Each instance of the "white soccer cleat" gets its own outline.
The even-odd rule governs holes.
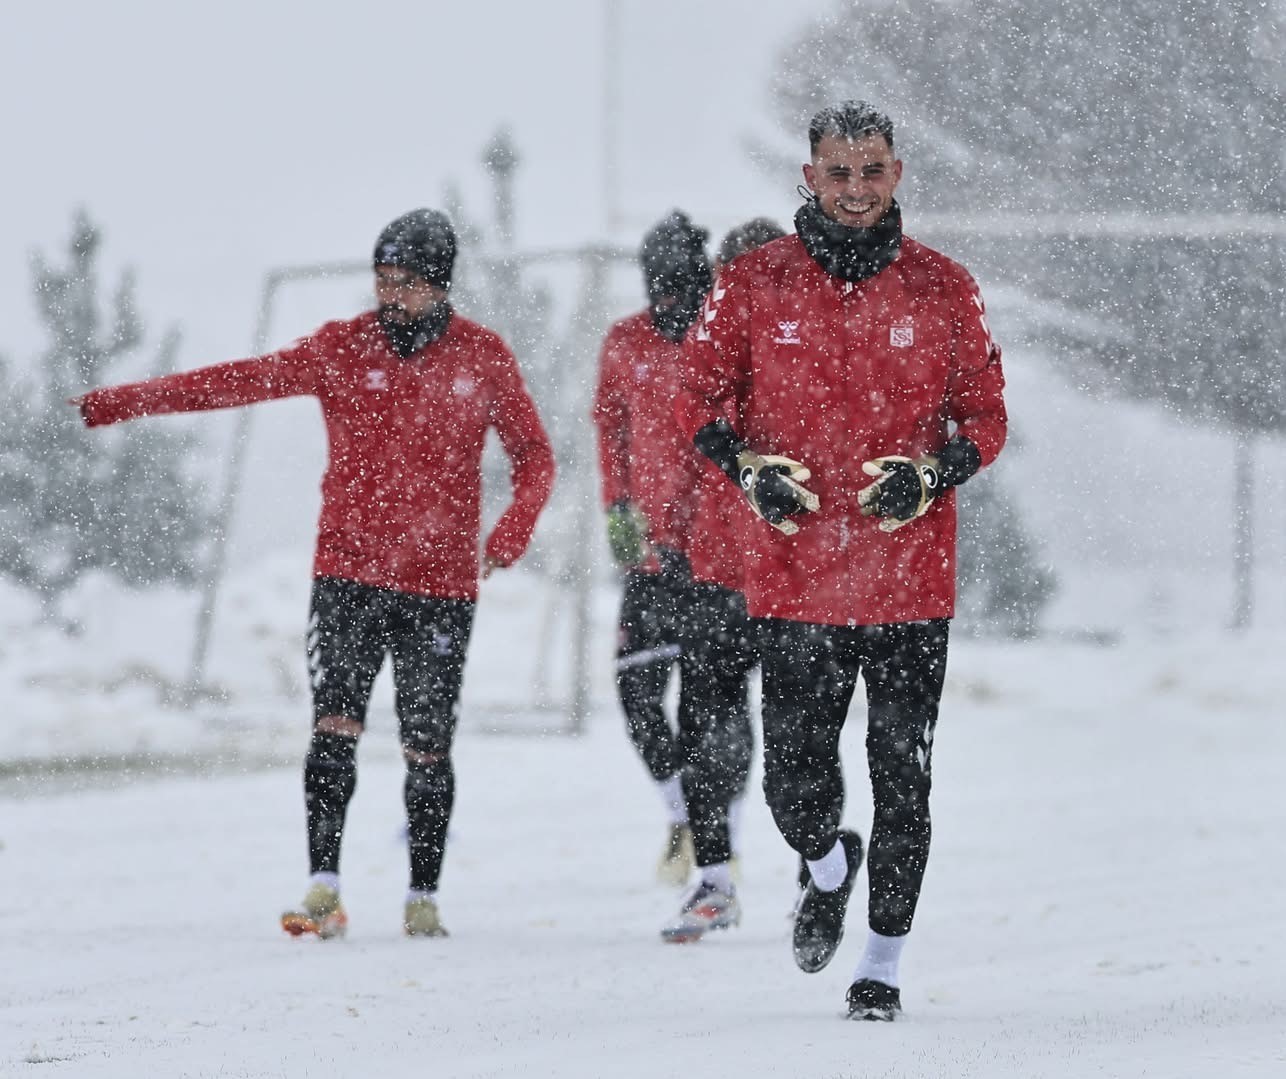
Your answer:
[[[711,930],[731,928],[739,924],[741,913],[739,902],[733,891],[724,892],[710,883],[702,882],[686,900],[677,918],[661,930],[662,940],[672,943],[685,943],[697,941]]]

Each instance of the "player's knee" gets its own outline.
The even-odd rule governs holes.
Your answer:
[[[457,718],[457,708],[444,704],[403,711],[400,718],[400,731],[403,755],[408,765],[417,764],[429,765],[446,758],[449,754]]]
[[[314,723],[314,734],[341,736],[354,740],[360,737],[363,730],[363,725],[361,721],[348,715],[338,713],[322,715],[317,718]]]
[[[343,767],[352,765],[355,761],[357,737],[330,733],[315,730],[310,742],[307,758],[308,765],[323,767]]]
[[[454,791],[454,777],[452,765],[448,754],[408,754],[406,756],[406,772],[405,793],[408,809],[413,812],[428,811],[439,811],[451,803]]]

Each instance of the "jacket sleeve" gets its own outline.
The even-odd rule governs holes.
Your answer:
[[[983,467],[989,465],[999,454],[1007,436],[1007,415],[1003,395],[1004,381],[1000,349],[993,341],[987,321],[983,300],[975,282],[967,273],[962,273],[957,289],[952,368],[947,394],[947,416],[958,425],[956,433],[969,439],[978,449]]]
[[[701,479],[701,462],[704,460],[689,439],[685,438],[674,466],[674,495],[668,500],[666,525],[669,536],[676,537],[682,549],[690,550],[692,526],[697,517]]]
[[[551,493],[555,474],[555,463],[551,444],[511,352],[501,346],[493,364],[494,386],[490,419],[511,462],[512,502],[497,522],[485,544],[485,555],[506,567],[516,561],[527,549],[537,520]]]
[[[78,400],[85,426],[94,427],[147,416],[218,409],[315,392],[320,352],[324,352],[323,330],[280,351],[261,357],[223,363],[137,382],[90,390]]]
[[[707,297],[699,320],[685,339],[681,356],[681,389],[674,404],[675,416],[689,443],[699,430],[723,417],[736,415],[743,391],[748,379],[750,352],[750,314],[747,291],[734,274],[718,278]]]
[[[630,491],[629,446],[629,426],[630,414],[625,369],[628,357],[619,327],[613,327],[609,332],[600,351],[598,381],[592,413],[597,436],[602,500],[605,507],[627,497]]]

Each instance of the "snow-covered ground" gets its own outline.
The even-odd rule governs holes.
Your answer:
[[[330,943],[284,939],[276,915],[301,895],[306,870],[299,768],[309,724],[301,637],[308,596],[307,521],[286,536],[265,528],[262,495],[242,512],[256,562],[240,556],[219,600],[207,673],[215,694],[184,709],[174,702],[188,669],[197,600],[175,592],[123,593],[103,579],[85,580],[64,607],[85,621],[78,637],[38,624],[32,600],[0,583],[0,942],[0,1076],[439,1076],[915,1077],[1274,1076],[1286,1074],[1286,796],[1277,784],[1286,750],[1286,595],[1283,445],[1260,444],[1255,628],[1232,635],[1227,437],[1178,428],[1148,408],[1089,400],[1016,351],[1008,359],[1016,438],[998,465],[1061,580],[1040,640],[1022,644],[955,639],[935,754],[934,849],[916,927],[903,962],[905,1021],[888,1026],[842,1022],[843,995],[863,936],[861,903],[850,913],[850,937],[829,970],[810,978],[793,968],[788,940],[794,864],[755,791],[744,822],[741,928],[691,947],[664,946],[656,935],[681,898],[651,882],[663,830],[661,808],[625,736],[610,682],[615,592],[604,580],[593,596],[591,716],[581,738],[537,732],[560,724],[570,658],[565,601],[549,619],[550,588],[521,568],[484,584],[457,747],[458,797],[441,896],[450,939],[412,942],[399,935],[405,873],[399,769],[387,675],[378,684],[344,859],[350,938]],[[846,734],[852,824],[870,830],[858,708]],[[1180,445],[1189,458],[1183,479],[1156,470],[1156,448]]]
[[[935,845],[919,917],[903,963],[905,1020],[891,1026],[845,1023],[839,1016],[864,924],[859,901],[838,960],[815,977],[795,971],[787,939],[794,864],[757,796],[751,799],[743,844],[743,926],[692,947],[663,946],[656,933],[680,899],[650,880],[663,829],[661,810],[627,741],[603,676],[584,737],[497,735],[484,700],[519,682],[539,643],[531,593],[518,577],[491,590],[491,619],[480,622],[458,750],[459,797],[441,895],[450,939],[410,942],[398,931],[405,876],[399,769],[385,691],[364,744],[344,866],[352,932],[343,943],[284,939],[275,917],[302,892],[305,872],[299,762],[307,733],[302,688],[271,672],[301,665],[260,618],[274,599],[271,576],[229,603],[229,638],[216,677],[240,664],[244,693],[191,714],[159,706],[154,670],[102,692],[112,652],[101,638],[49,661],[89,695],[13,680],[6,690],[19,703],[58,699],[67,712],[9,713],[6,756],[125,755],[119,771],[11,775],[0,781],[0,1075],[54,1076],[608,1076],[1272,1076],[1286,1073],[1286,868],[1280,855],[1286,800],[1277,782],[1286,748],[1281,630],[1137,638],[1109,648],[1073,643],[955,643],[935,757]],[[868,830],[858,711],[845,738],[851,781],[849,821]],[[158,635],[175,632],[175,600],[155,596]],[[135,609],[115,634],[119,650],[147,624]],[[34,640],[5,640],[11,672]],[[593,649],[603,673],[611,635],[600,631]],[[600,627],[610,615],[610,594],[595,607]],[[41,745],[41,721],[62,741]]]

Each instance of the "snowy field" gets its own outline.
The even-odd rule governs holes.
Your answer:
[[[1255,629],[1228,634],[1231,542],[1220,484],[1201,514],[1151,474],[1155,449],[1178,436],[1153,410],[1104,405],[1052,381],[1015,353],[1010,375],[1014,415],[1030,418],[1000,463],[1062,579],[1040,642],[1013,644],[955,639],[935,753],[934,848],[916,926],[903,960],[904,1021],[887,1026],[843,1022],[843,1000],[865,926],[859,902],[837,960],[818,976],[798,973],[788,947],[794,865],[755,790],[744,827],[741,928],[693,946],[662,945],[657,934],[681,898],[651,881],[663,831],[661,808],[626,738],[609,681],[616,595],[606,584],[593,602],[593,711],[583,738],[531,733],[560,719],[529,707],[566,698],[566,608],[548,622],[548,595],[521,569],[484,584],[456,753],[459,795],[440,896],[450,939],[412,942],[399,934],[405,875],[399,769],[387,678],[378,683],[343,863],[351,932],[343,943],[285,939],[276,918],[302,895],[306,870],[300,773],[308,714],[302,644],[311,514],[288,537],[264,528],[262,497],[245,514],[268,557],[237,569],[220,597],[208,674],[219,695],[185,711],[172,700],[187,671],[196,600],[170,592],[123,593],[102,579],[85,580],[65,606],[85,616],[77,637],[38,626],[31,598],[0,584],[0,688],[9,710],[0,730],[0,1076],[100,1077],[561,1076],[839,1077],[1274,1077],[1286,1075],[1286,795],[1278,784],[1286,751],[1285,446],[1261,446]],[[870,831],[859,709],[845,737],[851,789],[848,822]],[[1217,478],[1226,476],[1227,438],[1184,430],[1181,444]],[[1103,476],[1143,499],[1133,520],[1103,508]]]
[[[664,946],[656,934],[681,897],[651,881],[663,818],[601,679],[585,737],[498,735],[467,714],[458,743],[459,796],[441,895],[449,940],[405,940],[398,924],[405,880],[398,763],[385,695],[364,744],[343,869],[352,930],[344,942],[285,939],[275,919],[304,888],[303,816],[298,764],[306,739],[303,700],[261,692],[262,707],[225,707],[221,719],[162,708],[147,681],[80,701],[97,726],[50,723],[64,743],[151,760],[152,769],[40,775],[29,767],[0,781],[0,1076],[658,1076],[1276,1076],[1286,1073],[1286,872],[1280,845],[1286,828],[1283,634],[1271,628],[1240,638],[1193,634],[1100,647],[1074,643],[955,643],[935,758],[935,845],[916,928],[903,961],[904,1021],[889,1026],[843,1022],[843,999],[865,924],[859,901],[837,960],[820,975],[801,975],[790,960],[787,912],[793,900],[793,861],[756,796],[745,820],[742,927],[693,946]],[[473,701],[502,685],[535,632],[487,649],[489,623],[482,623],[467,691]],[[845,738],[851,786],[848,821],[870,830],[858,711]],[[500,609],[522,613],[522,589],[514,585]]]

